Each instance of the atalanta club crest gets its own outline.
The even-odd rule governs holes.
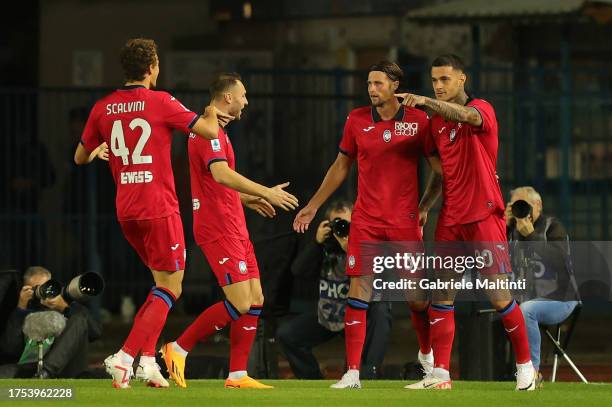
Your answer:
[[[386,142],[390,142],[391,138],[391,131],[387,129],[383,133],[383,140]]]
[[[245,274],[247,273],[247,266],[245,262],[246,261],[240,261],[239,264],[239,269],[240,273],[244,275]]]
[[[350,255],[349,258],[349,266],[351,269],[354,268],[355,264],[355,257],[352,255]]]
[[[450,142],[453,142],[456,136],[456,130],[454,129],[453,128],[450,132],[449,136],[450,140]]]

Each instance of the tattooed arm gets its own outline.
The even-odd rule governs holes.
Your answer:
[[[476,108],[462,105],[455,103],[441,101],[422,96],[405,93],[400,94],[396,94],[396,96],[403,98],[402,104],[404,105],[413,107],[417,105],[426,106],[441,116],[446,120],[457,122],[466,123],[478,127],[482,125],[482,118],[479,112]]]

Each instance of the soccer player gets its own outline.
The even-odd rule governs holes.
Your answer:
[[[246,226],[243,205],[255,210],[264,217],[272,217],[276,214],[273,205],[288,211],[297,208],[298,200],[283,189],[290,184],[286,183],[269,188],[254,182],[235,171],[235,157],[233,147],[224,128],[219,128],[218,139],[208,141],[194,136],[189,138],[189,151],[195,239],[205,255],[225,295],[225,299],[207,308],[183,333],[176,341],[163,345],[161,351],[171,377],[179,387],[187,387],[184,376],[186,356],[198,343],[230,323],[230,365],[229,374],[225,384],[225,388],[252,388],[259,389],[272,388],[247,376],[247,361],[254,338],[264,299],[259,277],[259,271],[253,247]],[[247,106],[246,90],[239,75],[233,72],[218,75],[210,87],[211,105],[239,121],[243,109]]]
[[[155,284],[136,316],[131,331],[120,351],[104,359],[104,364],[115,388],[128,388],[134,359],[141,352],[136,376],[152,387],[167,387],[168,383],[161,374],[155,360],[155,346],[170,309],[181,293],[185,256],[184,236],[175,189],[170,157],[172,129],[187,133],[192,132],[210,139],[217,138],[218,120],[227,121],[230,117],[209,106],[202,117],[186,108],[167,92],[154,91],[160,68],[155,41],[148,39],[132,39],[127,41],[120,53],[120,61],[125,77],[125,85],[96,102],[89,116],[74,158],[77,164],[87,164],[97,156],[103,158],[107,153],[110,169],[117,187],[116,198],[117,216],[125,237],[151,271]]]
[[[394,95],[404,74],[397,64],[387,61],[381,61],[370,68],[368,75],[368,89],[371,105],[352,110],[347,117],[337,158],[328,171],[318,190],[305,207],[297,214],[293,225],[295,230],[302,233],[307,229],[321,206],[346,178],[355,159],[358,167],[358,192],[349,235],[346,274],[351,278],[345,315],[345,336],[347,371],[332,388],[360,388],[359,372],[361,356],[366,332],[366,313],[372,290],[372,278],[371,271],[362,266],[360,243],[367,241],[399,241],[422,242],[422,233],[418,207],[418,163],[426,148],[424,144],[429,138],[429,123],[426,113],[415,108],[402,106]],[[427,311],[428,301],[410,301],[413,327],[416,331],[420,346],[419,359],[425,371],[433,370],[433,356],[431,352]],[[440,165],[433,156],[429,165]]]
[[[498,150],[498,126],[494,109],[486,100],[469,97],[464,87],[467,78],[462,60],[454,55],[441,55],[434,60],[431,67],[431,77],[436,99],[410,94],[398,94],[405,106],[421,106],[431,109],[435,114],[431,119],[431,135],[435,142],[435,149],[441,160],[443,187],[443,204],[436,228],[435,237],[436,242],[471,242],[472,249],[478,249],[492,264],[479,273],[490,281],[506,280],[510,267],[507,251],[506,228],[504,217],[504,203],[496,173],[496,166]],[[450,389],[452,385],[450,378],[450,357],[455,328],[453,303],[456,291],[435,292],[429,313],[431,328],[432,345],[435,359],[433,373],[419,382],[406,387],[413,389]],[[488,291],[489,299],[501,317],[505,329],[510,338],[516,358],[517,374],[516,390],[534,390],[536,375],[532,364],[524,319],[519,307],[508,290]],[[426,213],[429,207],[423,206],[420,210]]]

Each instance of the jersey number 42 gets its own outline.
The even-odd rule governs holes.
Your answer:
[[[129,124],[130,129],[133,130],[138,127],[142,129],[142,133],[132,153],[132,164],[148,164],[152,163],[152,156],[148,155],[142,155],[142,152],[151,134],[151,126],[146,120],[139,118],[134,118]],[[111,133],[111,150],[115,156],[122,158],[123,165],[129,165],[129,150],[126,146],[124,136],[123,126],[121,120],[114,121]]]

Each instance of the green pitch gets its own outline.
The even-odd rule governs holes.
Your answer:
[[[0,380],[0,405],[7,402],[7,388],[12,387],[71,387],[75,395],[74,399],[35,402],[27,401],[14,402],[16,406],[36,405],[105,406],[115,405],[168,407],[180,405],[207,406],[288,406],[292,407],[305,406],[319,407],[330,406],[350,406],[354,407],[369,406],[386,407],[394,405],[413,406],[475,407],[480,406],[495,407],[560,406],[607,406],[612,402],[612,384],[546,383],[544,389],[533,392],[515,392],[513,382],[453,382],[453,391],[410,391],[402,388],[407,382],[395,381],[362,381],[363,389],[337,390],[328,388],[332,381],[262,380],[267,384],[273,385],[276,389],[266,390],[246,390],[224,389],[222,380],[190,380],[187,389],[181,389],[174,386],[168,389],[147,389],[141,382],[133,381],[131,390],[115,390],[110,385],[110,380],[51,380],[43,382],[35,380]]]

